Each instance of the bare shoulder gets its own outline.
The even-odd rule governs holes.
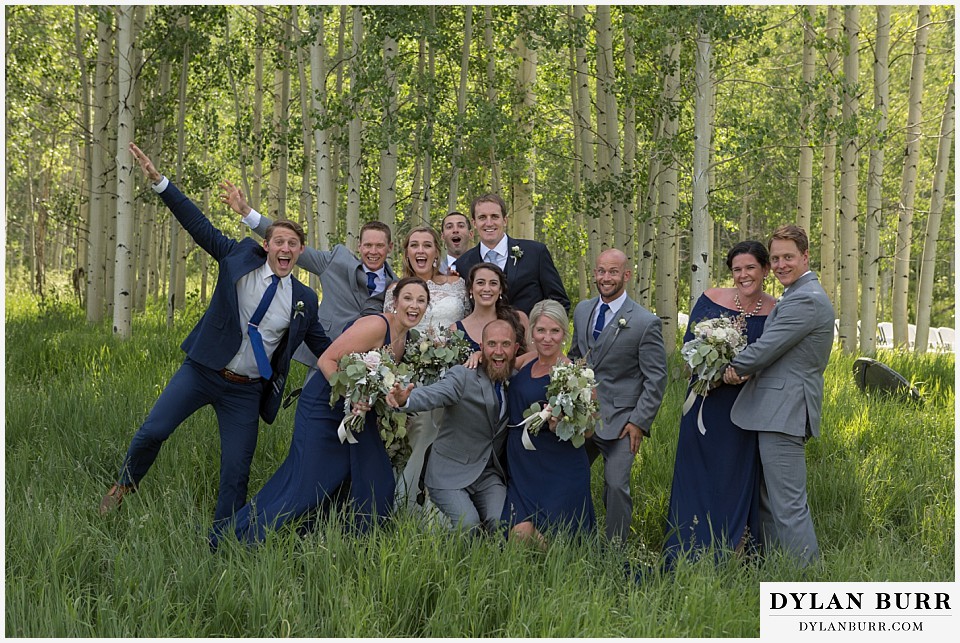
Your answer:
[[[704,293],[705,296],[714,303],[724,307],[733,309],[735,306],[734,298],[736,290],[735,288],[723,288],[715,287],[707,289]]]

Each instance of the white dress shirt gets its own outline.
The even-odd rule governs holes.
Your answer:
[[[508,254],[508,237],[505,233],[495,248],[489,248],[481,242],[479,246],[481,257],[481,261],[487,261],[486,256],[490,250],[494,250],[497,254],[497,259],[496,263],[501,270],[505,270]]]

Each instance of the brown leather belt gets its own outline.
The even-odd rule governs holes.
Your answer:
[[[219,375],[229,382],[244,384],[250,384],[260,382],[262,378],[250,378],[233,372],[224,368],[218,371]]]

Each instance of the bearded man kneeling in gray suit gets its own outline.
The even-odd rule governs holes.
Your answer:
[[[501,461],[507,434],[506,382],[513,372],[518,340],[513,326],[504,320],[496,320],[487,324],[481,333],[482,365],[474,370],[459,365],[452,368],[436,383],[418,388],[409,385],[404,389],[397,383],[387,397],[387,403],[403,412],[417,412],[439,408],[447,409],[427,462],[424,479],[432,501],[450,520],[454,528],[476,533],[484,529],[492,532],[500,518],[506,494],[505,476]]]

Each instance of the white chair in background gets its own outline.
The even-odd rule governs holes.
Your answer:
[[[954,350],[955,340],[955,329],[950,327],[940,327],[936,329],[940,338],[941,350],[951,352]]]
[[[880,322],[878,325],[878,348],[893,349],[893,326],[891,322]]]
[[[678,331],[681,333],[685,333],[689,322],[689,315],[680,311],[678,314]]]
[[[915,348],[916,338],[916,326],[913,324],[908,324],[908,345],[911,350]]]

